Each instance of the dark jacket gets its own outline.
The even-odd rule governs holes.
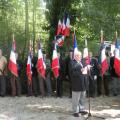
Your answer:
[[[85,91],[86,89],[86,83],[83,75],[81,71],[82,67],[81,64],[74,60],[71,60],[70,66],[71,64],[70,72],[72,84],[72,91]]]
[[[32,76],[38,77],[37,76],[37,70],[36,66],[37,62],[37,57],[34,56],[32,59]]]
[[[20,77],[22,72],[23,66],[23,64],[21,60],[17,60],[18,73],[19,78]]]
[[[92,76],[97,75],[99,75],[98,63],[97,58],[92,57],[90,61],[90,65],[92,66],[91,70],[91,74]]]
[[[114,61],[115,57],[111,57],[110,60],[110,73],[112,77],[118,77],[118,76],[115,71],[114,66]]]

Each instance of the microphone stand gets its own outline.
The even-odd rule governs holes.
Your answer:
[[[104,117],[92,115],[91,112],[91,108],[90,110],[91,106],[90,102],[91,104],[90,99],[90,79],[94,80],[92,79],[94,78],[92,78],[90,70],[92,68],[89,69],[87,65],[88,75],[88,98],[89,106],[89,110],[87,118],[84,120],[88,120],[91,116],[92,117],[103,119],[106,119]]]

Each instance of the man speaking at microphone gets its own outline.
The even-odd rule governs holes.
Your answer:
[[[73,113],[74,117],[79,117],[79,113],[83,114],[87,114],[87,112],[85,110],[84,104],[85,100],[86,88],[87,88],[86,81],[85,81],[83,73],[85,69],[82,62],[82,53],[79,51],[78,51],[74,53],[74,58],[75,59],[71,60],[71,67],[70,71],[72,84],[72,104],[74,115]]]

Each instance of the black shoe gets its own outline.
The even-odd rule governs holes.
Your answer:
[[[78,113],[74,113],[73,116],[75,117],[79,117],[79,114]]]
[[[1,95],[1,97],[5,97],[5,95]]]
[[[117,94],[115,93],[112,95],[117,96]]]
[[[89,112],[85,111],[80,111],[78,112],[82,114],[80,115],[85,115]]]
[[[36,94],[33,96],[38,97],[38,95]]]

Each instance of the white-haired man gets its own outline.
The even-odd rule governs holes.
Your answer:
[[[84,102],[86,90],[86,86],[85,82],[86,83],[84,79],[83,70],[84,72],[84,67],[82,61],[82,53],[79,51],[78,51],[74,53],[74,60],[71,61],[71,67],[70,71],[72,84],[72,104],[74,115],[73,113],[74,117],[79,117],[79,113],[84,114],[88,113],[86,112],[84,106]]]

